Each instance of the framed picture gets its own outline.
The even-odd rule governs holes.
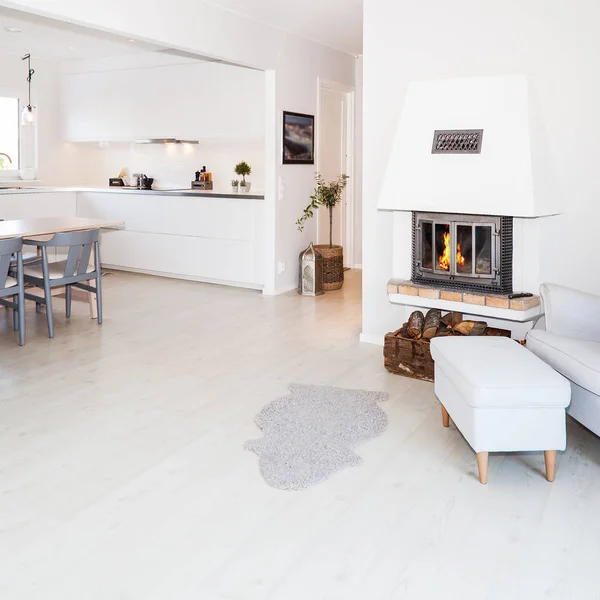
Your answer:
[[[289,112],[283,111],[283,164],[306,164],[310,165],[314,164],[314,116],[298,113]]]

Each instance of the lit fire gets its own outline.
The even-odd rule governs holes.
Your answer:
[[[450,255],[450,232],[443,233],[444,248],[443,253],[439,256],[438,268],[442,270],[449,271],[450,269],[451,256]],[[462,255],[460,243],[457,243],[456,260],[458,266],[463,266],[465,262],[465,257]]]

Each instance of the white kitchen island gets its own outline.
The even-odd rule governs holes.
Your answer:
[[[261,195],[232,195],[188,190],[146,191],[116,188],[38,188],[18,190],[0,190],[0,218],[11,219],[41,216],[74,216],[122,221],[126,224],[122,229],[104,232],[101,237],[101,258],[104,267],[147,274],[260,289],[264,287],[264,266],[265,254],[263,246],[264,201]]]

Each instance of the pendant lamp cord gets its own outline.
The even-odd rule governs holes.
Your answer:
[[[28,75],[27,79],[28,83],[28,109],[31,110],[31,81],[32,77],[35,72],[31,67],[31,54],[26,54],[21,60],[28,60]]]

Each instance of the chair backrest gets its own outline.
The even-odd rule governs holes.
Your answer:
[[[98,243],[99,237],[99,229],[88,230],[60,233],[55,234],[45,245],[52,246],[68,247],[69,249],[65,266],[64,277],[71,277],[78,275],[85,274],[88,270],[91,254],[94,244]]]
[[[13,254],[22,250],[23,244],[23,240],[22,236],[17,238],[12,238],[0,240],[0,290],[5,288],[11,260]]]

